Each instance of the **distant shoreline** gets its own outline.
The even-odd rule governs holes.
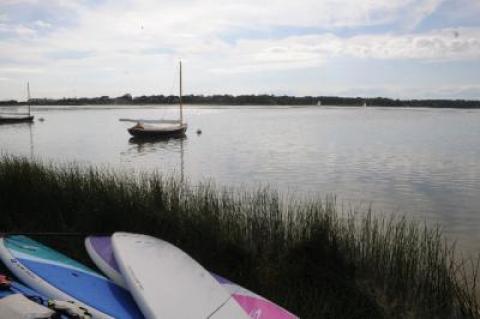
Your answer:
[[[232,105],[245,106],[249,105],[296,106],[294,105],[303,106],[311,105],[320,107],[325,106],[342,106],[347,107],[356,106],[379,107],[405,107],[450,108],[473,109],[480,108],[480,100],[446,99],[418,99],[404,100],[379,97],[372,98],[352,97],[322,96],[306,96],[302,97],[288,96],[260,95],[211,95],[207,96],[201,95],[187,95],[182,97],[182,101],[186,104],[207,105]],[[89,98],[84,97],[78,98],[63,98],[59,99],[41,98],[30,99],[30,105],[132,105],[177,104],[179,100],[178,96],[169,95],[169,96],[162,95],[142,96],[132,97],[129,93],[118,97],[113,97],[105,96]],[[15,100],[4,100],[0,102],[0,106],[15,106],[28,105],[27,101],[20,102]]]

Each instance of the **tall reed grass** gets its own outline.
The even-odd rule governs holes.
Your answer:
[[[207,268],[251,289],[278,303],[303,318],[480,318],[476,283],[478,264],[468,267],[465,261],[456,259],[454,247],[446,242],[438,227],[428,227],[402,217],[398,218],[377,216],[371,212],[341,211],[334,197],[301,199],[285,197],[268,188],[244,191],[219,188],[211,183],[192,185],[173,177],[165,177],[157,173],[130,176],[96,168],[82,168],[78,166],[46,164],[21,158],[4,156],[0,160],[0,232],[46,232],[109,233],[120,230],[150,234],[165,239],[184,249]],[[49,239],[52,245],[60,246],[69,254],[88,262],[79,239],[61,240],[55,237]]]

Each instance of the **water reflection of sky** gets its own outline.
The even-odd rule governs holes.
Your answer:
[[[406,109],[391,110],[387,109],[289,108],[270,109],[260,108],[188,108],[185,113],[190,127],[186,139],[139,142],[132,141],[126,130],[132,123],[118,122],[118,118],[176,118],[178,111],[174,108],[159,109],[150,107],[139,109],[132,108],[76,109],[46,107],[35,112],[37,117],[45,117],[45,122],[36,122],[32,125],[18,125],[0,126],[0,150],[5,152],[61,161],[74,161],[81,164],[106,165],[128,171],[148,171],[155,169],[165,173],[182,174],[193,182],[210,179],[221,185],[249,187],[269,184],[283,191],[295,194],[336,194],[339,201],[348,205],[367,207],[371,203],[375,210],[389,213],[406,214],[439,223],[445,227],[445,232],[453,238],[458,238],[469,250],[480,249],[480,166],[478,162],[480,155],[480,111],[452,110]],[[200,136],[195,133],[200,128],[204,131]]]

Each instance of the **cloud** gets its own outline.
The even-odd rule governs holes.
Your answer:
[[[340,37],[332,34],[297,36],[276,40],[243,40],[238,42],[236,46],[232,48],[224,67],[212,68],[213,72],[227,73],[248,72],[263,70],[301,68],[316,67],[336,57],[349,57],[359,59],[401,60],[413,60],[427,62],[473,60],[480,59],[480,28],[459,28],[438,30],[432,32],[419,34],[383,35],[365,35],[349,37]]]
[[[0,67],[0,73],[3,74],[31,74],[40,73],[44,72],[44,70],[40,68],[20,67]]]
[[[114,54],[128,51],[132,53],[155,52],[159,47],[166,48],[177,55],[188,57],[220,52],[228,55],[229,50],[240,54],[240,60],[250,59],[251,63],[280,66],[308,65],[308,61],[319,63],[319,52],[308,43],[302,43],[301,37],[293,46],[278,45],[284,48],[284,52],[273,52],[268,38],[263,44],[253,44],[257,52],[242,52],[222,38],[226,31],[249,25],[253,30],[261,28],[318,27],[330,29],[341,27],[355,27],[391,23],[409,16],[412,11],[416,21],[433,10],[439,4],[440,0],[395,0],[378,2],[373,0],[358,1],[354,0],[304,0],[300,2],[293,2],[289,0],[273,0],[266,2],[254,0],[232,1],[201,0],[167,1],[142,0],[138,1],[105,1],[92,7],[92,3],[87,1],[69,1],[55,0],[45,4],[39,1],[17,1],[9,0],[6,4],[27,4],[42,11],[55,11],[58,17],[75,12],[75,25],[60,28],[50,22],[38,18],[29,25],[5,26],[7,30],[21,36],[34,38],[30,44],[34,51],[71,51],[86,50],[101,54]],[[317,35],[318,39],[322,41],[325,36]],[[416,11],[410,9],[418,7],[424,8]],[[45,35],[39,32],[49,29]],[[337,40],[345,43],[344,39]]]
[[[47,28],[47,29],[52,27],[53,26],[49,23],[41,20],[38,20],[34,22],[34,25],[40,28]]]
[[[418,1],[415,5],[408,8],[408,13],[404,14],[403,25],[407,30],[411,31],[415,29],[425,18],[429,16],[436,11],[436,9],[443,3],[447,0],[425,0],[423,1]]]
[[[413,14],[416,20],[430,13],[441,2],[437,0],[398,0],[382,1],[366,0],[362,1],[350,0],[304,0],[300,2],[287,0],[272,0],[268,1],[246,0],[239,1],[229,0],[223,1],[213,0],[165,1],[159,6],[156,0],[134,1],[132,6],[126,5],[121,9],[128,9],[129,13],[123,16],[135,17],[149,24],[154,25],[155,16],[161,15],[164,25],[175,25],[179,27],[185,27],[194,26],[194,30],[205,32],[216,32],[230,27],[255,25],[257,27],[266,26],[270,27],[281,26],[322,27],[328,28],[337,27],[350,27],[382,24],[404,19]]]
[[[57,81],[54,89],[66,84],[64,77],[72,78],[71,86],[82,85],[106,95],[112,86],[119,95],[134,86],[144,89],[144,93],[156,90],[165,83],[170,83],[172,65],[181,57],[193,70],[191,76],[196,83],[209,83],[213,74],[220,79],[261,75],[266,71],[286,74],[295,70],[305,71],[324,67],[338,58],[347,58],[358,63],[369,60],[393,61],[408,60],[417,62],[474,61],[480,58],[480,28],[459,26],[419,32],[416,27],[439,8],[445,0],[393,0],[389,1],[359,0],[272,0],[268,1],[248,0],[163,0],[138,0],[73,1],[3,0],[0,9],[6,13],[0,19],[0,62],[0,72],[8,72],[12,79],[22,80],[29,70],[38,70],[30,74],[45,76],[40,70],[47,70],[50,81]],[[305,80],[297,79],[296,90],[300,92]],[[249,30],[240,36],[238,30]]]
[[[22,37],[27,37],[32,36],[36,34],[35,30],[24,25],[11,25],[0,23],[0,34],[17,36]]]
[[[397,35],[376,35],[374,36],[366,35],[349,38],[342,42],[340,50],[344,53],[352,56],[381,59],[418,59],[427,61],[450,60],[461,60],[476,59],[480,58],[480,28],[460,28],[452,29],[448,29],[436,30],[428,33]]]
[[[57,51],[52,51],[45,54],[45,56],[51,59],[56,61],[66,59],[84,59],[93,55],[94,54],[90,51],[82,50],[61,50]]]

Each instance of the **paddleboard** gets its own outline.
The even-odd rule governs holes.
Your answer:
[[[244,311],[223,287],[198,263],[183,251],[168,242],[149,236],[129,233],[117,232],[112,237],[113,254],[128,287],[139,307],[147,319],[162,318],[191,319],[199,318],[224,319],[244,319],[248,318]]]
[[[292,314],[283,308],[263,297],[256,294],[251,291],[240,286],[214,273],[210,273],[227,291],[237,302],[252,319],[297,319],[298,317]],[[86,249],[91,259],[104,274],[117,284],[126,288],[126,283],[121,274],[113,254],[111,236],[90,236],[85,239]]]
[[[62,301],[72,301],[84,307],[97,319],[121,319],[144,318],[128,292],[100,274],[70,258],[25,236],[14,235],[0,238],[0,257],[9,270],[19,279],[28,286],[43,295],[49,298]]]
[[[23,285],[15,281],[9,279],[4,275],[0,274],[1,279],[2,283],[0,283],[0,298],[13,294],[19,293],[37,299],[42,304],[46,305],[48,300],[47,298],[39,294],[35,291],[26,286]],[[8,283],[3,284],[3,280],[8,281]]]
[[[298,317],[290,312],[269,300],[220,276],[212,273],[215,278],[232,296],[237,302],[252,319],[298,319]]]
[[[113,252],[112,244],[110,236],[89,236],[85,238],[85,247],[89,256],[96,266],[110,279],[118,285],[126,289],[128,289],[125,281],[122,276],[118,265],[114,257]]]
[[[16,281],[12,280],[6,276],[0,273],[0,300],[5,297],[17,294],[21,294],[30,300],[42,306],[48,307],[48,298],[42,295],[28,287]],[[58,317],[61,319],[69,319],[70,317],[62,314]],[[3,316],[0,312],[0,318]]]

